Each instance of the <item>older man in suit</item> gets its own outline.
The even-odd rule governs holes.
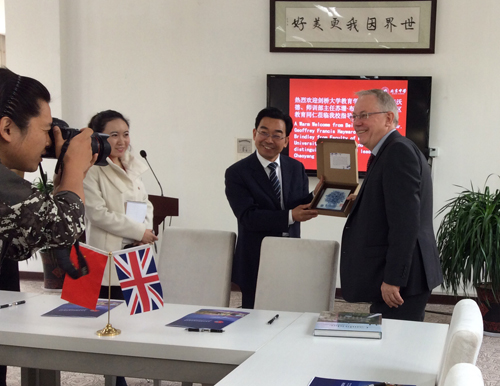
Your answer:
[[[253,154],[229,167],[225,174],[226,196],[238,222],[238,238],[233,262],[232,281],[238,284],[242,292],[242,308],[253,308],[259,265],[261,244],[265,236],[285,237],[300,237],[300,222],[306,221],[317,216],[317,211],[308,209],[314,195],[308,191],[309,183],[303,164],[279,153],[287,146],[293,126],[292,118],[275,108],[266,108],[258,113],[253,134],[256,150]]]
[[[360,143],[372,152],[366,176],[343,231],[340,269],[342,294],[348,302],[372,302],[370,312],[379,312],[386,318],[423,321],[426,307],[432,289],[442,283],[442,273],[433,228],[432,186],[430,168],[424,156],[413,142],[396,132],[398,121],[398,110],[395,102],[389,94],[382,90],[359,91],[352,119]]]

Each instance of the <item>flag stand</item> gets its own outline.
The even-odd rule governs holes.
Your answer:
[[[106,326],[102,329],[95,332],[99,336],[115,336],[121,334],[121,330],[113,327],[110,322],[110,311],[111,289],[111,266],[112,252],[109,252],[108,257],[109,257],[108,262],[108,318],[108,322]]]

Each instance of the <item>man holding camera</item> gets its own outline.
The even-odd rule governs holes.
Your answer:
[[[55,152],[58,156],[64,143],[59,127],[51,127],[50,93],[41,83],[34,79],[18,75],[5,68],[0,68],[0,182],[0,262],[7,258],[18,261],[27,259],[41,247],[70,247],[84,231],[84,199],[83,180],[87,171],[96,160],[97,155],[92,156],[91,141],[92,129],[86,129],[72,139],[63,158],[65,170],[56,177],[54,197],[40,192],[10,169],[14,169],[24,172],[32,172],[36,170],[47,147],[55,147]],[[6,366],[0,366],[0,386],[6,385]],[[48,135],[53,130],[54,144]]]
[[[6,257],[16,260],[25,260],[41,247],[71,246],[78,238],[84,230],[84,202],[83,179],[87,171],[96,159],[92,154],[90,137],[93,133],[91,129],[86,129],[72,139],[64,157],[64,173],[57,180],[53,198],[37,191],[27,182],[9,169],[32,172],[36,170],[47,147],[54,145],[58,154],[64,142],[58,127],[53,127],[55,142],[53,145],[49,136],[52,120],[49,104],[51,95],[39,81],[18,75],[5,68],[0,68],[0,178],[2,182],[0,189],[0,260]]]

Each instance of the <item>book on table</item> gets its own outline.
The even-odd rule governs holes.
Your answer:
[[[385,382],[364,381],[348,380],[334,379],[315,377],[308,386],[416,386],[414,385],[407,385]]]
[[[328,311],[322,311],[315,326],[314,334],[316,336],[347,337],[381,339],[382,337],[382,314],[366,313],[342,312],[337,313]]]

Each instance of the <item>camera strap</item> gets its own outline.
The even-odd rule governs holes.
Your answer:
[[[68,275],[74,279],[76,279],[89,273],[88,265],[83,255],[80,250],[79,246],[79,242],[78,240],[73,244],[77,255],[78,268],[75,267],[70,258],[71,248],[65,247],[53,248],[53,254],[60,268],[64,270]],[[44,173],[41,162],[39,168],[43,185],[46,186],[47,182],[47,175]],[[56,168],[56,173],[58,172],[59,160],[61,161],[61,174],[62,172],[62,159],[67,148],[63,147]],[[65,141],[65,146],[67,143]]]
[[[86,261],[83,255],[80,250],[79,245],[79,241],[77,240],[74,245],[78,260],[78,267],[79,267],[77,271],[79,273],[79,277],[87,275],[89,273],[89,269]]]
[[[55,169],[55,173],[58,174],[60,170],[61,172],[61,177],[62,175],[64,165],[63,160],[63,159],[68,148],[70,140],[66,140],[63,144]]]
[[[88,274],[89,270],[87,263],[80,250],[78,241],[76,241],[74,245],[77,256],[78,262],[78,269],[72,262],[70,256],[72,247],[65,247],[51,248],[52,254],[60,268],[73,279],[77,279]]]

